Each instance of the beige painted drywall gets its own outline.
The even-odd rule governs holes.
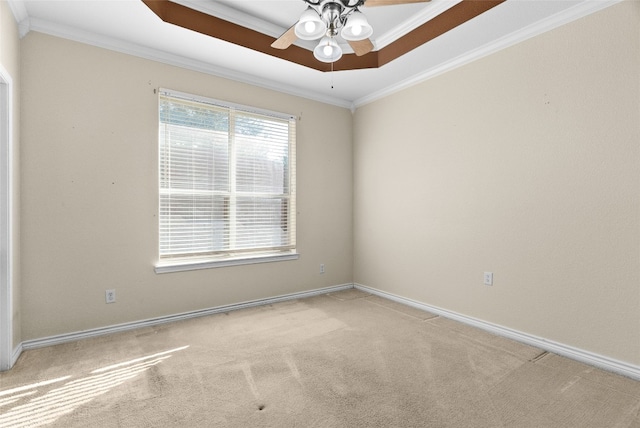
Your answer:
[[[23,340],[33,339],[308,290],[352,282],[352,113],[348,110],[236,82],[45,35],[31,31],[22,41],[22,225],[22,316]],[[297,128],[298,249],[300,260],[165,274],[153,273],[158,251],[157,140],[157,96],[153,90],[162,87],[301,116]],[[105,289],[116,289],[117,303],[105,305]],[[326,265],[326,274],[319,275],[319,263]]]
[[[10,184],[11,188],[11,207],[12,217],[11,256],[12,260],[11,269],[11,286],[12,306],[13,348],[17,347],[21,341],[20,294],[20,168],[20,149],[19,144],[20,134],[19,130],[20,118],[20,78],[19,39],[17,23],[7,3],[3,0],[0,4],[0,65],[9,75],[11,79],[12,105],[10,114],[12,118],[11,145],[12,180]]]
[[[358,109],[354,120],[354,282],[594,353],[638,365],[640,357],[640,2],[629,0]],[[494,272],[494,286],[483,286],[484,271]]]

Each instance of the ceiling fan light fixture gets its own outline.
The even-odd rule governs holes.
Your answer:
[[[326,36],[321,39],[321,40],[314,50],[314,57],[321,62],[330,63],[338,61],[342,56],[342,50],[335,40],[336,39]]]
[[[295,26],[295,33],[297,37],[303,40],[315,40],[321,37],[326,31],[326,25],[316,11],[309,6],[302,14],[298,22]]]
[[[373,29],[367,20],[366,16],[356,9],[354,12],[350,14],[341,32],[342,38],[348,41],[360,41],[369,38],[373,33]]]

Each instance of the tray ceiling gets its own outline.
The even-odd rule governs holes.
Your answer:
[[[147,0],[148,6],[141,0],[8,0],[23,37],[31,31],[36,31],[277,90],[332,104],[353,108],[449,70],[614,4],[620,0],[506,0],[434,0],[426,3],[362,8],[374,29],[374,52],[359,58],[352,54],[348,44],[342,44],[345,61],[336,63],[332,71],[329,65],[316,63],[311,52],[315,43],[298,41],[286,51],[272,52],[264,48],[296,22],[306,5],[302,0],[175,0]],[[190,18],[177,25],[161,20],[163,3],[178,9],[187,9],[192,14],[206,15],[200,24]],[[226,21],[222,29],[207,29],[203,24]],[[468,16],[452,20],[463,9]]]

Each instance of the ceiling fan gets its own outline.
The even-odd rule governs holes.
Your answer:
[[[431,0],[303,0],[308,6],[296,23],[272,43],[271,47],[278,49],[286,49],[298,39],[307,40],[320,40],[313,53],[315,58],[321,62],[330,63],[338,61],[342,56],[342,50],[336,40],[338,35],[347,41],[358,57],[373,51],[374,46],[369,38],[373,33],[373,29],[359,8],[364,5],[368,7],[374,6],[393,5],[426,2]]]

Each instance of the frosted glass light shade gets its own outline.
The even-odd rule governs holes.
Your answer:
[[[330,63],[338,61],[342,56],[342,50],[335,40],[336,39],[326,36],[321,39],[321,40],[314,50],[314,57],[321,62]]]
[[[356,9],[348,18],[346,23],[341,32],[341,37],[348,41],[356,41],[363,40],[370,37],[373,33],[373,29],[367,20],[366,16],[357,10]]]
[[[316,11],[309,6],[302,14],[295,26],[295,33],[298,38],[304,40],[314,40],[323,36],[326,31],[326,25],[322,20]]]

